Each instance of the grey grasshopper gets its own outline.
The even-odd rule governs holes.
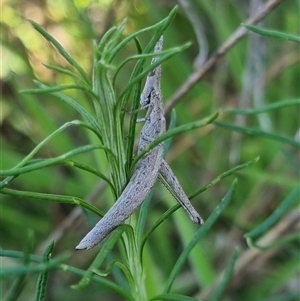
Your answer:
[[[193,222],[199,224],[203,223],[202,219],[190,202],[168,164],[163,158],[164,147],[162,142],[148,152],[140,159],[136,165],[131,178],[127,185],[118,199],[105,215],[81,241],[76,248],[77,250],[84,249],[90,249],[98,244],[117,227],[130,217],[146,198],[149,192],[154,185],[158,176],[163,177],[168,184],[167,188],[186,211]],[[166,124],[160,86],[161,70],[161,66],[158,66],[148,74],[146,81],[140,100],[141,107],[147,110],[146,116],[142,119],[145,123],[141,132],[138,148],[139,153],[153,141],[166,131]],[[162,52],[163,38],[162,36],[155,46],[155,52]],[[152,61],[152,65],[158,58],[154,57]]]

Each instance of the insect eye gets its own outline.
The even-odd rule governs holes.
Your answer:
[[[151,96],[152,90],[148,95],[146,99],[146,104],[150,104],[151,98]]]

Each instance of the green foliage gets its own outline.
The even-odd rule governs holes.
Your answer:
[[[258,34],[271,37],[287,40],[295,42],[300,43],[300,37],[288,34],[285,33],[272,30],[267,30],[259,28],[258,27],[249,25],[243,24],[243,26],[252,31]]]
[[[94,5],[75,2],[47,4],[40,12],[48,22],[25,22],[20,18],[30,3],[25,2],[22,7],[8,1],[3,10],[4,37],[2,43],[4,48],[1,113],[1,246],[0,255],[3,261],[0,277],[5,283],[3,294],[4,300],[47,300],[47,295],[56,300],[122,300],[296,300],[300,292],[293,288],[299,269],[299,234],[295,225],[299,218],[299,164],[297,157],[299,138],[299,59],[292,58],[299,41],[292,26],[299,17],[292,5],[287,3],[273,12],[272,18],[266,18],[266,28],[278,27],[278,31],[265,30],[262,26],[244,25],[248,29],[267,38],[266,71],[253,87],[259,89],[258,81],[263,82],[265,103],[258,105],[251,102],[245,107],[239,101],[246,89],[241,79],[248,68],[244,63],[248,55],[245,39],[227,51],[226,58],[218,60],[214,71],[188,91],[171,115],[168,131],[136,157],[134,147],[139,131],[136,122],[137,112],[143,79],[157,65],[162,63],[163,75],[162,89],[165,96],[171,96],[193,73],[191,60],[197,51],[197,43],[186,42],[195,38],[183,12],[151,1],[137,3],[124,1],[112,2],[109,9],[100,1]],[[168,162],[174,160],[174,171],[205,220],[205,224],[199,228],[192,224],[171,195],[154,188],[138,212],[116,230],[94,251],[70,252],[87,231],[77,220],[81,208],[91,227],[117,199],[130,177],[133,167],[146,152],[164,140]],[[220,7],[211,1],[196,1],[191,5],[204,25],[209,48],[212,53],[236,28],[245,12],[242,5],[231,6],[224,2]],[[164,33],[165,47],[156,65],[150,66],[154,44]],[[94,10],[107,16],[99,23]],[[57,212],[67,214],[60,222]],[[160,205],[154,205],[157,199],[161,200]],[[51,25],[61,34],[57,36]],[[96,40],[91,47],[91,37]],[[264,126],[267,119],[271,125]]]
[[[45,271],[40,274],[38,279],[36,292],[35,299],[37,301],[39,301],[44,300],[45,296],[46,289],[48,278],[49,271]],[[50,258],[51,258],[54,247],[54,242],[52,242],[47,248],[45,251],[43,259],[43,262],[49,262]]]

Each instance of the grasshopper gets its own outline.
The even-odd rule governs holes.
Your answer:
[[[163,159],[164,144],[160,143],[143,156],[136,165],[131,178],[119,198],[99,222],[94,227],[81,241],[76,248],[77,250],[84,249],[90,249],[98,244],[118,226],[131,216],[134,211],[140,206],[154,185],[156,180],[159,175],[168,183],[167,188],[187,212],[193,222],[199,224],[203,223],[202,219],[190,202],[168,164]],[[144,89],[141,95],[140,103],[142,108],[147,110],[146,117],[137,121],[146,121],[141,132],[138,148],[138,152],[140,152],[159,136],[165,132],[166,128],[166,124],[160,87],[161,69],[160,65],[150,72],[147,77]],[[154,48],[157,53],[162,51],[163,37],[161,37]],[[157,60],[157,56],[152,59],[152,64]]]

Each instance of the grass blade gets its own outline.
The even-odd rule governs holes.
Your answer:
[[[155,296],[155,297],[150,299],[150,301],[155,301],[155,300],[159,301],[162,300],[179,301],[202,301],[188,296],[177,294],[160,294],[162,295]]]
[[[238,251],[235,249],[232,255],[228,266],[226,270],[222,280],[220,284],[218,285],[214,291],[213,295],[210,297],[210,301],[219,301],[222,296],[222,295],[229,283],[234,271],[234,266],[237,259]]]
[[[298,98],[294,98],[296,99],[290,99],[273,103],[272,104],[257,108],[251,109],[244,109],[230,108],[225,110],[226,113],[230,113],[244,115],[254,115],[283,108],[295,105],[299,105],[300,103],[300,99]]]
[[[294,203],[295,201],[299,201],[300,190],[300,186],[298,186],[285,198],[273,213],[258,226],[249,232],[244,235],[244,237],[248,239],[252,239],[256,237],[261,235],[271,228],[291,207]]]
[[[80,290],[86,287],[91,281],[95,270],[99,269],[99,268],[104,262],[112,249],[119,240],[121,236],[125,229],[124,225],[122,225],[116,229],[105,242],[101,248],[100,252],[97,255],[93,262],[90,266],[85,272],[82,278],[78,283],[71,286],[74,289]]]
[[[48,272],[50,271],[45,271],[40,274],[38,279],[36,292],[35,296],[35,300],[38,301],[43,301],[45,298],[46,287],[48,279]],[[52,241],[46,249],[43,258],[43,262],[45,263],[49,263],[54,247],[54,241]]]
[[[175,6],[167,17],[161,21],[156,24],[136,32],[125,38],[114,50],[111,54],[109,61],[111,62],[120,50],[130,41],[140,35],[151,30],[158,28],[155,35],[147,46],[147,50],[149,51],[154,48],[154,46],[162,34],[173,20],[178,10],[178,6]]]
[[[272,30],[268,30],[260,28],[255,26],[244,24],[241,25],[243,26],[249,30],[261,35],[287,40],[295,42],[300,43],[300,37],[298,36],[287,34],[285,33]]]
[[[189,196],[189,199],[192,199],[198,195],[211,187],[219,182],[226,177],[227,177],[238,171],[250,166],[258,161],[260,157],[256,157],[255,159],[248,161],[242,164],[236,166],[221,174],[204,186],[198,189],[193,193]]]
[[[43,94],[62,91],[72,89],[76,89],[81,90],[85,92],[91,93],[91,90],[88,89],[83,86],[78,85],[74,84],[70,84],[68,85],[58,85],[53,87],[49,87],[40,89],[23,89],[19,91],[20,93],[27,94]]]
[[[70,64],[72,66],[77,70],[82,77],[85,83],[89,86],[91,86],[91,84],[89,78],[81,66],[72,58],[60,44],[60,43],[56,40],[48,33],[38,24],[30,19],[30,22],[34,28],[36,30],[48,41],[55,47],[58,51]]]
[[[26,165],[22,167],[14,168],[7,170],[0,170],[0,175],[2,176],[6,176],[17,175],[29,172],[43,168],[63,163],[65,160],[73,156],[94,150],[99,149],[105,150],[109,152],[111,152],[108,148],[104,147],[101,145],[85,145],[68,152],[59,156],[53,158],[47,159],[42,159],[34,160],[30,162]]]
[[[255,129],[247,127],[243,127],[228,123],[225,122],[215,121],[214,124],[225,129],[231,130],[236,132],[240,132],[248,135],[262,137],[276,141],[282,142],[288,144],[297,148],[300,149],[300,143],[288,137],[280,135],[273,133],[266,132],[259,129]]]
[[[73,160],[65,160],[61,163],[67,166],[71,166],[86,171],[95,175],[104,180],[110,187],[116,199],[117,197],[117,193],[112,183],[104,174],[93,168],[89,166]]]
[[[101,129],[95,119],[81,106],[73,99],[70,97],[60,92],[51,92],[50,95],[52,95],[60,99],[75,109],[92,128],[98,133],[99,137],[101,137]],[[34,81],[38,87],[42,89],[45,89],[50,88],[37,80]]]
[[[113,282],[102,277],[96,275],[93,277],[93,281],[94,281],[101,284],[106,287],[109,288],[118,293],[126,299],[124,300],[135,301],[127,292],[118,285],[117,285]],[[59,264],[56,268],[59,270],[69,273],[73,275],[83,276],[86,270],[82,270],[65,264]],[[9,250],[4,250],[0,249],[0,257],[19,258],[23,258],[24,254],[25,253],[17,251]],[[43,258],[39,256],[30,254],[29,257],[30,261],[38,263],[42,263],[43,262]],[[49,261],[51,262],[54,260],[52,259]]]
[[[50,201],[60,203],[65,203],[74,205],[78,205],[98,215],[103,217],[104,213],[96,207],[89,203],[88,203],[77,197],[63,195],[59,195],[42,193],[26,191],[20,191],[12,189],[7,188],[3,188],[0,192],[7,195],[23,198],[35,199],[41,201]]]
[[[66,68],[60,66],[44,63],[42,64],[47,68],[56,72],[64,74],[71,77],[75,80],[80,80],[80,81],[82,80],[78,75]]]
[[[26,274],[22,274],[15,280],[10,291],[6,299],[4,300],[9,301],[13,301],[17,300],[22,291],[25,286],[26,280]],[[33,245],[33,232],[29,230],[27,233],[25,241],[25,250],[22,254],[23,260],[23,264],[27,267],[30,263],[30,255],[29,255],[32,249]]]
[[[178,127],[170,130],[166,132],[162,135],[160,136],[152,142],[147,145],[149,146],[146,147],[138,154],[133,163],[133,166],[148,152],[160,143],[176,135],[201,127],[213,122],[218,116],[218,112],[217,112],[201,120],[195,121],[197,122],[192,122]]]
[[[214,179],[204,186],[200,188],[190,195],[189,194],[189,199],[191,200],[199,194],[216,184],[224,178],[238,171],[255,163],[259,160],[259,156],[253,160],[247,162],[243,164],[237,166],[223,173]],[[181,206],[180,204],[176,204],[165,212],[155,223],[147,232],[144,236],[141,245],[141,253],[142,251],[144,246],[151,233],[154,232],[157,227],[166,220],[168,219],[168,217],[178,210]],[[163,177],[161,181],[164,181]]]
[[[61,262],[65,261],[66,259],[70,257],[70,255],[68,254],[63,254],[52,260],[48,263],[42,263],[35,266],[31,266],[23,265],[15,267],[9,268],[4,268],[0,270],[0,279],[15,276],[40,272],[45,272],[51,269],[57,269],[57,268]]]
[[[73,121],[68,122],[63,125],[48,136],[37,145],[24,159],[17,164],[14,168],[20,167],[26,165],[29,161],[31,159],[37,154],[39,150],[41,150],[43,146],[44,146],[52,139],[58,134],[65,130],[66,129],[71,126],[81,126],[86,128],[92,131],[97,135],[97,134],[91,126],[81,121],[77,120],[73,120]],[[16,175],[12,177],[11,176],[5,179],[0,182],[0,189],[9,184],[17,175]]]
[[[208,231],[219,217],[224,210],[232,199],[236,184],[237,180],[234,180],[229,190],[226,195],[222,200],[220,204],[218,205],[202,227],[197,230],[194,237],[187,246],[184,250],[179,257],[172,270],[166,283],[164,294],[169,292],[176,277],[179,273],[183,266],[186,261],[189,254],[194,247],[199,241]]]
[[[122,98],[127,92],[131,90],[134,85],[147,75],[150,74],[148,73],[157,67],[157,66],[161,65],[161,63],[165,61],[171,57],[184,50],[189,47],[192,43],[187,43],[180,47],[174,47],[174,48],[163,51],[162,53],[167,53],[164,55],[160,55],[160,58],[157,60],[147,68],[133,78],[123,91],[120,94],[119,99],[123,99]],[[157,56],[157,53],[153,53],[149,55],[147,54],[133,56],[135,57],[144,58],[150,56]]]

